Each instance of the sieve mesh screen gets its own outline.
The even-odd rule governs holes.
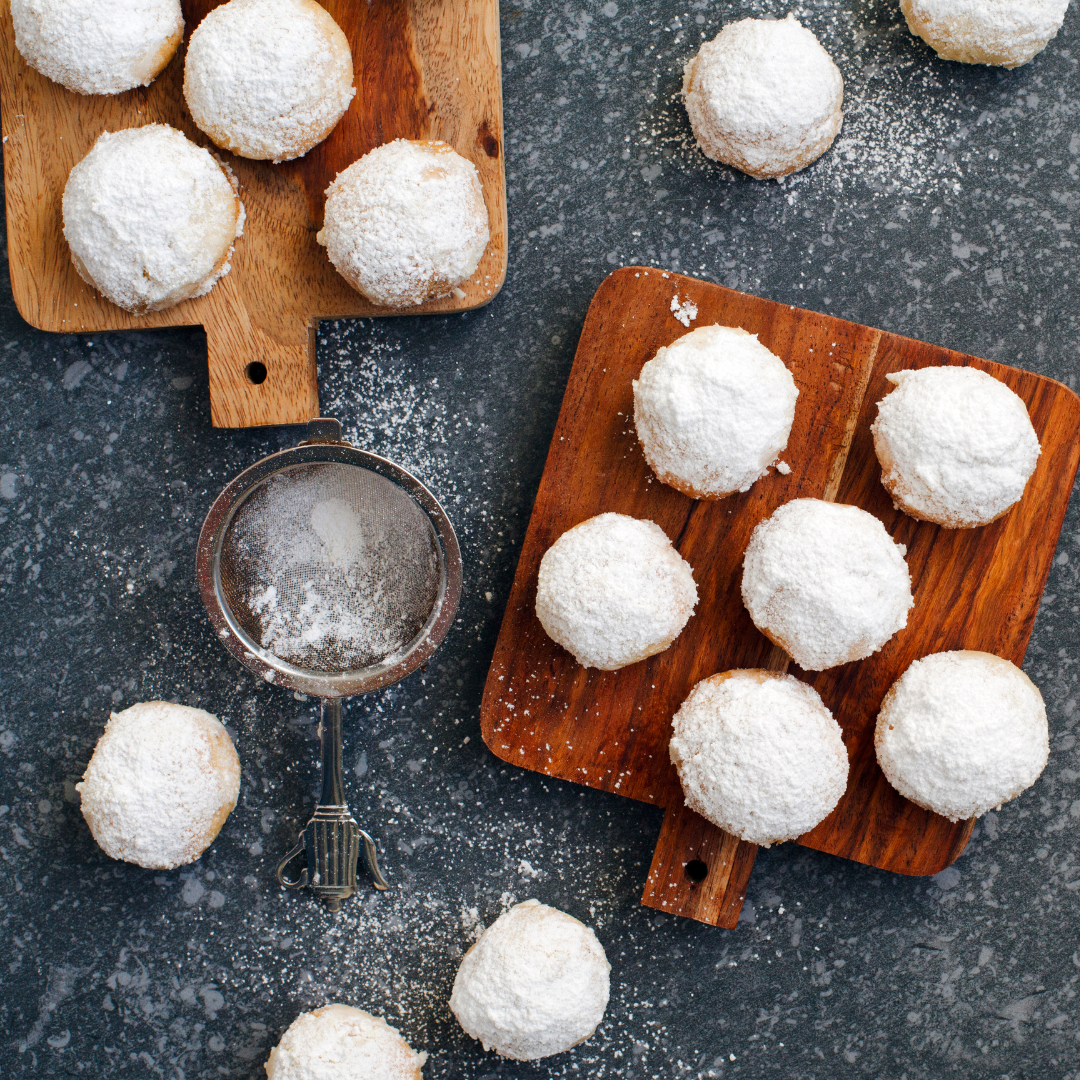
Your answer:
[[[438,540],[428,515],[403,489],[373,471],[354,465],[328,462],[293,466],[272,474],[249,493],[236,510],[223,537],[220,560],[220,595],[247,636],[279,659],[309,671],[333,675],[400,660],[418,640],[438,602],[442,570]]]

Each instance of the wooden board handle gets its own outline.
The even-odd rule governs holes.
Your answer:
[[[248,319],[243,308],[238,305],[232,310],[236,320],[209,320],[206,325],[212,422],[215,427],[241,427],[303,423],[319,415],[318,388],[315,355],[315,327],[311,327],[306,341],[292,342],[276,340]]]
[[[642,904],[673,914],[729,929],[737,925],[758,847],[723,831],[688,808],[681,801],[666,812],[642,897]]]

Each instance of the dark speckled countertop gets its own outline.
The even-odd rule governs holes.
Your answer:
[[[194,541],[213,496],[236,471],[297,437],[293,430],[212,430],[202,331],[49,337],[20,321],[5,280],[0,287],[0,1077],[258,1078],[269,1049],[299,1011],[336,999],[382,1013],[431,1057],[425,1077],[975,1077],[1080,1078],[1080,755],[1076,749],[1080,509],[1071,507],[1024,667],[1044,692],[1051,725],[1051,763],[1033,789],[980,821],[965,855],[934,879],[906,879],[788,845],[759,853],[740,927],[724,932],[638,906],[660,819],[659,810],[514,770],[487,753],[477,725],[482,685],[585,311],[595,288],[614,266],[641,261],[1002,361],[1077,385],[1080,215],[1080,12],[1074,2],[1062,32],[1032,64],[1013,72],[944,63],[908,34],[895,2],[502,2],[511,258],[506,288],[488,308],[460,317],[324,323],[318,340],[321,402],[356,442],[399,460],[434,488],[459,528],[467,575],[459,622],[425,673],[345,708],[347,797],[382,849],[392,891],[360,893],[336,918],[277,886],[272,871],[309,811],[316,788],[316,702],[253,680],[215,641],[194,586]],[[73,792],[110,710],[153,697],[204,707],[226,721],[244,765],[240,805],[199,863],[157,875],[107,859],[92,841]],[[682,62],[726,20],[792,11],[816,31],[846,78],[846,125],[826,158],[784,183],[751,181],[698,155],[677,97]],[[594,925],[612,963],[612,1000],[599,1033],[575,1051],[529,1066],[499,1060],[463,1035],[445,1004],[458,962],[478,926],[532,895]]]

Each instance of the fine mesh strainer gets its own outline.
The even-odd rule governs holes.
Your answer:
[[[214,501],[201,531],[197,555],[197,575],[202,598],[220,639],[239,661],[265,679],[321,698],[322,793],[315,814],[277,870],[280,882],[291,889],[309,885],[332,912],[354,891],[360,840],[377,889],[388,888],[377,863],[374,841],[356,823],[345,804],[342,771],[341,698],[394,684],[416,669],[434,652],[452,624],[461,590],[460,551],[451,523],[435,497],[412,475],[391,462],[342,442],[337,420],[310,421],[305,442],[265,458],[236,477]]]

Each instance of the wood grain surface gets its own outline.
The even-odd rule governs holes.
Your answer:
[[[686,808],[668,752],[672,716],[697,680],[738,666],[786,670],[816,687],[842,727],[851,762],[849,789],[832,815],[797,842],[901,874],[934,874],[956,859],[968,840],[973,822],[954,823],[906,802],[884,781],[873,752],[873,725],[883,694],[913,659],[931,652],[959,648],[983,649],[1021,663],[1080,459],[1080,398],[1056,382],[1008,367],[655,269],[627,266],[603,282],[589,309],[524,543],[484,693],[481,716],[484,740],[498,756],[517,765],[668,808],[642,899],[650,906],[730,928],[738,919],[756,848],[725,834]],[[907,545],[915,602],[906,628],[872,658],[821,673],[804,673],[753,627],[739,594],[742,555],[753,527],[779,505],[795,497],[817,497],[858,505],[878,516],[896,539]],[[746,328],[786,362],[799,389],[794,426],[784,455],[791,474],[771,472],[745,493],[714,502],[695,501],[656,481],[644,459],[633,428],[632,381],[658,348],[689,332],[671,314],[674,295],[699,307],[695,327],[716,323]],[[972,364],[1002,380],[1027,402],[1044,450],[1020,505],[985,529],[948,531],[896,512],[882,486],[869,429],[890,370],[944,364]],[[546,636],[534,613],[537,570],[543,553],[567,528],[607,510],[657,521],[693,568],[700,602],[685,630],[667,652],[616,672],[586,670]]]
[[[22,318],[42,330],[82,332],[201,324],[206,329],[213,424],[228,427],[301,422],[319,415],[313,329],[318,318],[462,311],[488,303],[503,284],[507,255],[498,0],[322,0],[352,44],[357,94],[348,112],[326,141],[299,160],[279,165],[243,159],[216,149],[191,121],[182,95],[184,46],[153,85],[114,96],[83,96],[68,91],[29,68],[16,50],[8,0],[0,0],[0,72],[10,272],[14,296]],[[206,296],[165,311],[137,318],[106,301],[75,274],[62,233],[61,198],[68,174],[101,133],[153,122],[168,123],[217,153],[236,172],[247,214],[245,234],[237,243],[231,272]],[[445,140],[476,165],[483,183],[492,237],[477,272],[456,296],[403,311],[372,306],[336,273],[314,238],[322,222],[324,190],[337,173],[377,145],[399,137]],[[185,40],[207,12],[222,0],[184,0]],[[248,373],[252,362],[266,366],[266,380],[256,385]]]

